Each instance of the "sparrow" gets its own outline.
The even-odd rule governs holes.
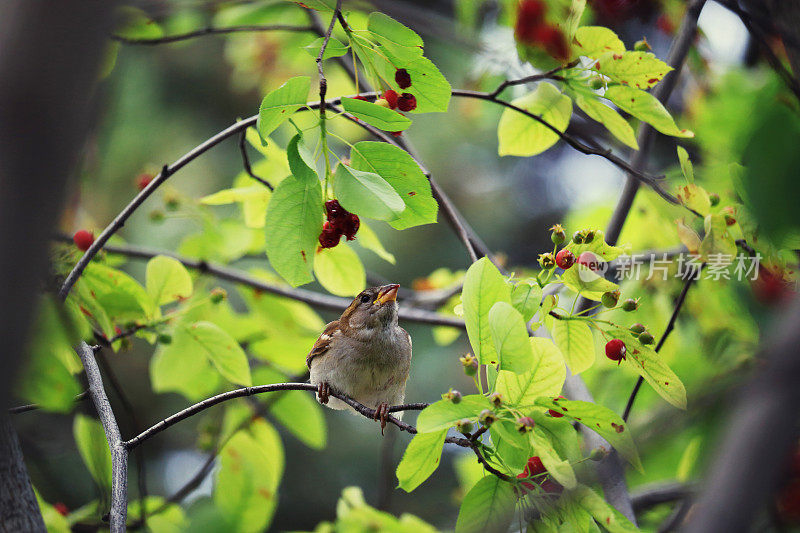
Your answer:
[[[412,354],[412,342],[409,334],[398,325],[398,306],[396,299],[399,284],[392,284],[366,289],[360,293],[344,311],[339,319],[328,324],[307,356],[306,363],[310,372],[310,382],[317,386],[318,401],[331,408],[341,410],[349,408],[348,404],[336,398],[330,397],[330,390],[345,394],[362,404],[375,410],[375,421],[380,420],[382,433],[389,414],[389,406],[403,403]]]

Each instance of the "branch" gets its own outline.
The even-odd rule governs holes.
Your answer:
[[[127,507],[127,461],[128,451],[122,439],[116,419],[106,394],[98,366],[94,356],[94,349],[83,341],[76,350],[84,367],[89,388],[89,394],[92,399],[106,435],[112,458],[112,490],[110,516],[110,529],[112,533],[124,532],[126,527]]]
[[[664,483],[660,482],[644,486],[632,495],[631,499],[634,511],[638,514],[658,505],[686,499],[694,494],[696,488],[691,484],[676,482],[672,482]]]
[[[653,90],[653,94],[663,105],[668,99],[676,85],[686,58],[697,33],[697,21],[706,0],[691,0],[678,32],[673,42],[668,55],[667,63],[673,68]],[[605,233],[606,241],[612,245],[616,244],[639,187],[639,180],[634,172],[630,172],[622,193]],[[655,130],[648,123],[641,123],[637,140],[639,148],[632,157],[630,166],[636,172],[640,172],[645,169],[655,137]]]
[[[659,352],[667,338],[674,328],[679,314],[685,301],[688,292],[694,281],[696,281],[695,277],[690,273],[684,284],[683,288],[676,301],[673,312],[665,329],[655,348],[655,352]],[[640,375],[630,395],[622,416],[623,420],[627,422],[634,402],[644,379]]]
[[[8,408],[8,414],[18,414],[31,411],[40,409],[42,407],[38,404],[29,404],[17,406],[12,407]],[[77,402],[86,399],[89,395],[88,391],[85,391],[75,396],[74,400]]]
[[[130,45],[156,45],[172,43],[210,35],[216,35],[245,32],[285,31],[296,32],[313,31],[312,27],[308,26],[286,25],[277,24],[275,25],[248,25],[216,28],[211,26],[194,31],[181,34],[172,35],[159,38],[128,38],[117,34],[113,34],[109,37],[115,41]]]
[[[242,159],[243,166],[247,174],[253,179],[267,187],[270,191],[274,191],[273,186],[265,179],[258,176],[253,172],[247,152],[246,143],[246,129],[241,131],[239,142],[239,147]]]

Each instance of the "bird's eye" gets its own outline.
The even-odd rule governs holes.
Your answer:
[[[360,300],[362,303],[366,303],[370,300],[370,296],[367,294],[362,294],[360,298]]]

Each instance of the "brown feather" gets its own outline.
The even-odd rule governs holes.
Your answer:
[[[329,347],[335,331],[339,329],[339,320],[328,323],[323,332],[317,340],[306,358],[306,363],[308,368],[311,368],[311,363],[314,357],[320,356],[326,353]]]

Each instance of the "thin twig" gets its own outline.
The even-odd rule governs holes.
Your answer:
[[[29,404],[16,406],[8,408],[8,414],[18,414],[31,411],[40,409],[42,407],[38,404],[34,403],[35,404]],[[89,397],[89,393],[88,390],[75,396],[74,401],[78,402],[83,400]]]
[[[110,35],[110,39],[129,45],[156,45],[172,43],[210,35],[218,35],[245,32],[283,31],[296,32],[313,31],[312,27],[308,26],[286,25],[277,24],[275,25],[248,25],[216,28],[214,27],[207,27],[194,31],[181,34],[171,35],[158,38],[130,38],[115,34]]]
[[[111,453],[112,465],[112,485],[111,506],[109,518],[109,525],[111,533],[121,533],[125,531],[127,512],[127,461],[128,451],[122,440],[118,424],[105,391],[101,375],[94,354],[94,349],[83,341],[76,349],[84,368],[88,384],[90,394],[103,427]]]
[[[683,288],[676,301],[673,312],[665,329],[655,348],[655,352],[659,352],[663,346],[667,338],[674,328],[679,314],[682,308],[689,290],[696,278],[690,273],[685,282]],[[637,396],[639,390],[644,380],[643,376],[639,376],[635,385],[630,395],[622,416],[623,420],[627,422],[634,402]]]
[[[547,79],[551,79],[561,81],[565,80],[562,76],[557,76],[557,73],[563,70],[574,67],[578,64],[578,59],[568,64],[556,67],[546,72],[525,77],[519,79],[503,81],[496,89],[489,94],[492,98],[496,98],[507,88],[513,86],[541,81]]]
[[[242,130],[239,141],[239,147],[242,159],[244,169],[249,176],[263,185],[271,191],[274,191],[273,186],[265,179],[258,176],[254,173],[247,153],[246,140],[246,130]]]

